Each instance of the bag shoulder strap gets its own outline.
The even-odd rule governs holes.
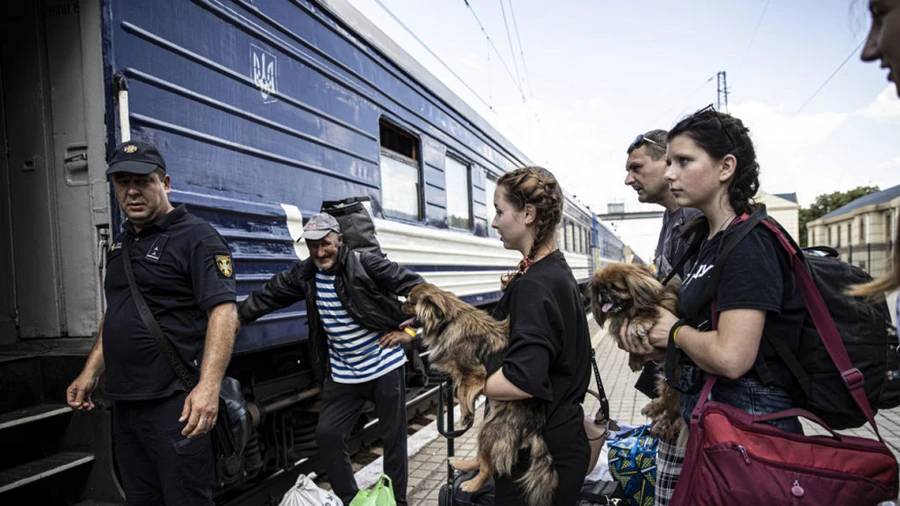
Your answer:
[[[687,262],[687,261],[698,253],[700,248],[700,240],[690,245],[690,247],[680,257],[662,282],[662,286],[666,286],[683,267]]]
[[[602,381],[596,359],[596,352],[593,348],[591,351],[591,361],[600,400],[600,410],[606,420],[610,420],[610,412],[609,403]]]
[[[122,255],[123,263],[131,294],[143,322],[156,341],[163,355],[177,376],[189,391],[197,385],[197,379],[190,373],[175,349],[163,333],[159,325],[147,304],[141,292],[137,287],[135,280],[129,250],[131,245],[127,239],[123,242]]]

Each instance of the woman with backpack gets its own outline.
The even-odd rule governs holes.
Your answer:
[[[789,266],[789,258],[770,231],[758,225],[744,237],[716,270],[718,251],[735,231],[731,226],[743,215],[752,213],[756,206],[751,202],[759,187],[759,168],[749,131],[739,119],[717,112],[710,106],[680,121],[668,134],[666,178],[679,206],[697,208],[704,213],[688,226],[684,233],[699,249],[679,293],[679,317],[659,307],[660,318],[648,334],[649,344],[657,348],[666,348],[671,334],[681,355],[680,399],[683,417],[688,421],[708,373],[721,377],[712,391],[712,399],[743,409],[752,414],[766,414],[790,408],[794,405],[790,392],[796,387],[790,371],[779,359],[767,340],[780,340],[795,354],[806,313],[806,307]],[[799,421],[794,417],[770,422],[785,431],[803,433]],[[636,342],[626,326],[622,340]],[[716,271],[721,272],[718,281],[711,279]]]

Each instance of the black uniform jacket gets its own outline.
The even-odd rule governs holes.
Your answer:
[[[344,308],[357,324],[369,330],[381,332],[396,330],[407,317],[403,314],[398,296],[406,296],[413,287],[425,281],[420,276],[401,266],[378,255],[366,252],[352,251],[343,245],[339,250],[335,282],[335,290]],[[239,305],[239,318],[242,324],[249,323],[268,313],[288,306],[300,300],[305,300],[309,325],[309,340],[311,365],[319,380],[323,380],[330,375],[327,336],[317,310],[315,276],[318,269],[311,258],[296,264],[290,269],[278,273]]]

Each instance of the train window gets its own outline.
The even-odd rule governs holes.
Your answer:
[[[567,229],[569,239],[568,246],[569,251],[576,251],[577,247],[576,240],[576,236],[575,223],[569,222]]]
[[[421,174],[419,160],[418,140],[413,136],[382,120],[380,124],[382,202],[385,217],[414,221],[421,221]]]
[[[486,178],[486,204],[487,210],[488,232],[489,237],[499,238],[499,233],[491,225],[493,222],[496,212],[493,200],[497,185],[496,181]]]
[[[470,167],[449,156],[445,160],[446,193],[447,211],[450,227],[465,230],[471,230],[472,226],[471,200]]]

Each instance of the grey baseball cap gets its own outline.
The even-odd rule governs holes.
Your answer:
[[[318,240],[323,238],[332,231],[340,233],[340,225],[334,217],[326,213],[319,213],[312,215],[304,227],[304,231],[299,240]]]

